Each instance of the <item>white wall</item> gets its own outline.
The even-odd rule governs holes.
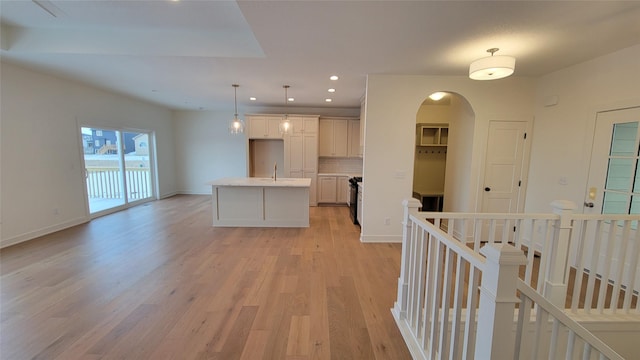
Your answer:
[[[0,246],[6,246],[89,220],[83,188],[84,176],[78,123],[102,124],[106,126],[141,128],[155,131],[156,137],[160,195],[168,195],[175,192],[174,162],[174,151],[170,110],[51,76],[42,74],[2,62],[0,66],[1,76],[1,166],[2,230]]]
[[[537,85],[535,104],[535,117],[528,190],[526,198],[525,212],[545,212],[550,210],[550,202],[556,199],[566,199],[574,202],[579,206],[577,211],[582,212],[582,205],[585,199],[592,141],[596,115],[598,111],[615,109],[640,105],[640,44],[632,47],[549,74],[540,78]],[[544,101],[557,96],[557,105],[545,107]],[[561,177],[567,178],[567,184],[563,185],[559,183]]]
[[[452,107],[453,113],[451,117],[457,119],[451,122],[449,132],[449,140],[447,158],[447,163],[445,177],[445,195],[443,211],[450,212],[463,212],[472,207],[470,199],[470,194],[473,183],[470,177],[467,176],[472,164],[473,143],[474,135],[475,116],[471,107],[466,100],[456,93],[452,98]]]
[[[205,184],[209,181],[224,177],[243,177],[247,175],[247,147],[245,134],[231,135],[228,130],[228,123],[233,115],[233,108],[229,111],[174,111],[174,131],[176,151],[177,188],[179,193],[190,194],[211,194],[211,186]]]
[[[426,97],[435,91],[444,91],[457,93],[466,98],[475,113],[475,122],[472,157],[467,174],[470,180],[468,211],[480,209],[477,201],[480,185],[479,180],[483,174],[483,166],[489,120],[498,120],[531,121],[533,117],[533,106],[534,88],[532,79],[513,77],[496,81],[474,81],[464,77],[369,75],[367,89],[364,164],[364,192],[362,240],[368,242],[401,242],[402,200],[411,196],[416,113]],[[390,225],[385,225],[386,219],[390,219]]]

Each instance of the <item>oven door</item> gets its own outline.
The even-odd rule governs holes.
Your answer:
[[[349,209],[350,217],[352,221],[354,224],[358,224],[357,217],[357,198],[358,190],[357,183],[350,183]]]

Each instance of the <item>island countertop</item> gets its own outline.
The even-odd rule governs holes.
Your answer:
[[[279,178],[275,180],[271,178],[266,178],[244,177],[234,178],[228,177],[230,178],[223,178],[214,180],[209,182],[208,185],[217,186],[227,186],[250,187],[310,187],[311,183],[311,179],[305,178]]]

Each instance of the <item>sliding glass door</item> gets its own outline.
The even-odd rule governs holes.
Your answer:
[[[153,195],[152,147],[150,145],[152,133],[147,132],[117,131],[119,130],[88,127],[81,127],[87,194],[90,214],[93,215],[105,213],[125,208],[130,205],[152,199]]]

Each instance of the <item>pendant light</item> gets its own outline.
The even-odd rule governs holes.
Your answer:
[[[285,99],[284,97],[285,105],[284,103],[285,109],[285,113],[279,125],[279,130],[282,135],[290,133],[289,132],[289,128],[290,130],[291,126],[286,109],[288,100],[288,96],[287,91],[290,86],[288,85],[283,85],[283,87],[285,91]]]
[[[487,57],[481,58],[476,60],[470,64],[469,73],[469,77],[474,80],[492,80],[504,78],[513,74],[515,66],[515,58],[511,56],[494,56],[494,53],[498,51],[498,48],[492,48],[487,50],[492,55]]]
[[[237,88],[240,86],[237,84],[233,84],[234,90],[234,110],[235,108],[234,119],[230,122],[229,126],[229,130],[230,134],[239,134],[244,132],[245,126],[244,121],[238,118],[237,103]]]

